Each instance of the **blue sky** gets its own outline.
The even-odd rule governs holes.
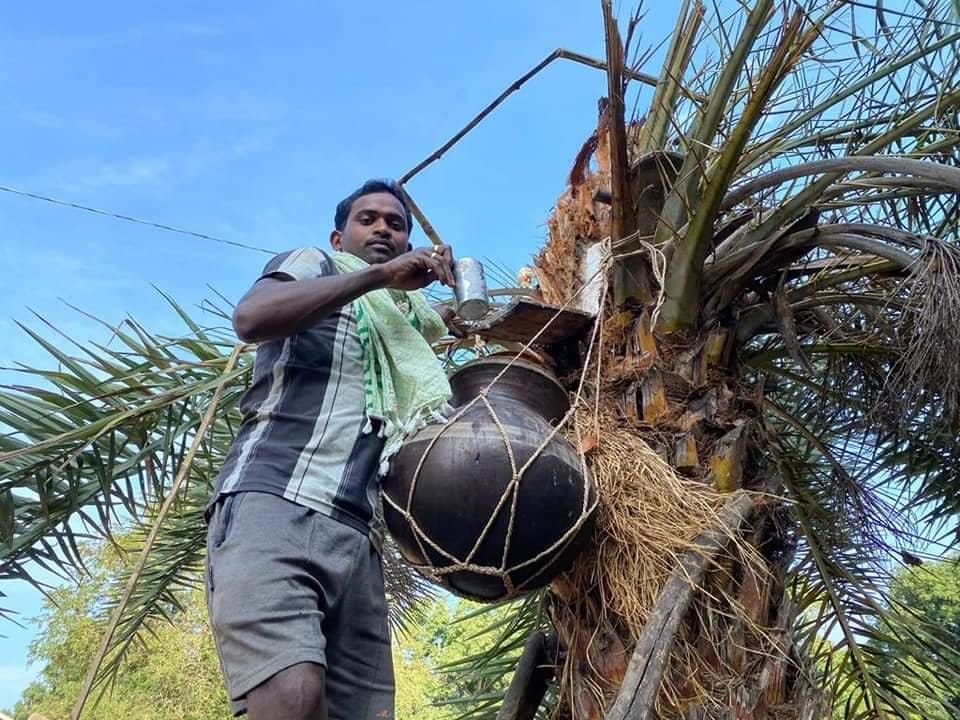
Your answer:
[[[48,6],[6,2],[0,10],[0,49],[7,72],[0,75],[0,184],[276,250],[327,242],[335,202],[370,176],[398,176],[432,151],[513,80],[559,45],[600,57],[604,48],[598,2],[579,0],[512,0],[465,3],[409,2],[179,2],[156,4],[108,2]],[[42,353],[12,322],[31,321],[29,307],[80,340],[105,340],[101,328],[64,306],[59,297],[113,323],[130,313],[153,331],[178,331],[180,326],[151,285],[162,288],[193,309],[216,288],[231,299],[240,297],[268,256],[0,193],[0,247],[7,271],[0,286],[0,365],[47,363]],[[595,125],[597,98],[607,92],[603,73],[561,61],[530,82],[443,159],[409,184],[412,194],[456,254],[489,257],[516,269],[535,253],[545,235],[544,223],[577,149]],[[26,647],[37,628],[0,624],[0,708],[10,707],[38,668],[26,666]],[[651,3],[642,28],[644,44],[658,43],[672,28],[677,3]],[[40,609],[38,592],[11,585],[1,603],[31,617]],[[0,370],[0,383],[14,378]]]

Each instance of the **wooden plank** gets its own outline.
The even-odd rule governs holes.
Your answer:
[[[569,308],[565,309],[525,297],[513,298],[504,308],[477,322],[469,325],[467,329],[469,335],[478,335],[488,341],[515,342],[525,344],[530,343],[541,346],[550,346],[576,337],[584,333],[593,323],[594,315],[583,311]]]

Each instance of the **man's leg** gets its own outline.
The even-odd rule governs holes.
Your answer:
[[[256,689],[262,697],[256,718],[272,720],[324,717],[315,713],[325,705],[326,661],[323,627],[324,609],[332,603],[326,590],[336,584],[315,574],[309,554],[309,543],[313,530],[315,513],[279,497],[258,492],[245,492],[223,498],[213,510],[208,537],[207,595],[211,625],[234,715],[245,713]],[[277,709],[286,705],[314,714],[284,714]]]
[[[247,694],[247,711],[249,720],[328,720],[325,692],[325,671],[322,665],[310,663],[301,663],[281,671]]]
[[[327,639],[328,669],[326,675],[326,695],[328,700],[330,720],[394,720],[394,676],[391,651],[391,643],[383,581],[381,558],[372,546],[368,538],[358,533],[349,581],[334,606],[330,607],[324,621],[324,634]]]

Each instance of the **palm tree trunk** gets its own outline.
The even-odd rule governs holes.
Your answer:
[[[744,390],[732,368],[723,363],[725,330],[691,340],[653,337],[647,314],[634,315],[619,338],[605,337],[613,359],[605,374],[604,391],[618,397],[622,421],[694,487],[700,487],[729,498],[719,514],[719,530],[706,530],[684,557],[677,560],[670,580],[658,579],[662,587],[639,638],[624,630],[630,624],[612,612],[601,592],[581,598],[582,587],[570,587],[564,578],[554,583],[554,622],[570,673],[566,680],[560,716],[577,720],[630,720],[733,717],[739,720],[764,720],[771,717],[798,717],[804,683],[798,681],[797,657],[789,642],[795,612],[784,591],[791,528],[778,501],[764,499],[780,490],[774,476],[756,460],[766,434],[757,399]],[[683,647],[679,653],[673,648],[679,637]]]
[[[623,250],[613,266],[614,298],[601,334],[605,352],[595,393],[615,403],[620,426],[641,439],[671,467],[675,475],[698,487],[728,498],[728,506],[739,510],[723,524],[726,542],[739,533],[739,543],[720,542],[715,530],[705,528],[698,545],[706,540],[717,556],[709,560],[702,547],[675,561],[671,579],[656,578],[662,590],[639,637],[629,631],[630,619],[615,616],[602,592],[587,590],[564,577],[552,584],[552,617],[564,659],[559,715],[573,720],[736,717],[740,720],[761,720],[786,707],[798,707],[801,689],[789,640],[793,611],[784,593],[790,529],[778,502],[761,500],[754,492],[778,494],[777,476],[757,460],[769,435],[762,419],[762,398],[742,382],[731,351],[737,328],[732,324],[699,331],[664,333],[656,330],[658,304],[648,288],[662,287],[664,278],[655,276],[656,258],[652,248],[647,261],[638,262],[637,241],[619,243]],[[602,106],[598,130],[577,157],[570,190],[559,200],[550,224],[551,238],[537,262],[542,291],[548,301],[560,302],[586,274],[582,268],[569,268],[569,258],[586,258],[586,249],[609,227],[616,247],[628,228],[641,230],[633,237],[654,231],[678,163],[676,158],[652,154],[631,167],[632,186],[626,183],[626,169],[614,151],[620,138],[635,137],[642,126],[623,127],[623,115],[611,104]],[[584,170],[593,150],[599,155],[597,173]],[[613,201],[612,213],[593,201],[604,195]],[[617,52],[617,37],[608,31],[608,51]],[[598,444],[604,444],[604,427],[597,428]],[[617,186],[629,188],[626,202]],[[678,637],[682,638],[682,651],[673,650]]]

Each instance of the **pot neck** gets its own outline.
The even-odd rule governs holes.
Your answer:
[[[553,375],[547,370],[532,362],[507,358],[482,358],[466,365],[455,373],[450,380],[453,393],[453,403],[458,406],[468,403],[484,391],[492,404],[499,402],[519,403],[545,418],[550,423],[556,423],[569,410],[569,400],[566,392]]]

